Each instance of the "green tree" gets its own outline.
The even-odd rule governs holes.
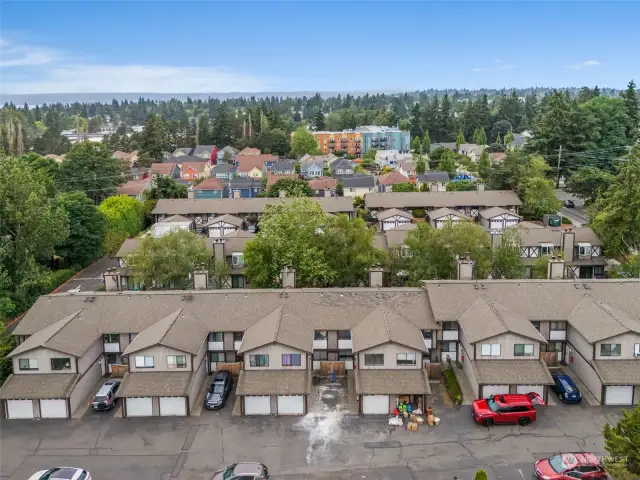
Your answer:
[[[500,134],[498,134],[494,143],[499,144],[497,145],[501,145],[503,144]]]
[[[234,140],[234,127],[232,119],[234,114],[230,110],[226,102],[223,102],[216,111],[212,124],[211,136],[214,144],[223,146],[232,145]]]
[[[626,255],[630,252],[640,250],[640,216],[636,213],[640,212],[640,143],[636,143],[629,154],[626,161],[619,162],[617,175],[607,190],[600,195],[590,210],[591,226],[603,241],[610,256]]]
[[[640,404],[631,410],[623,410],[622,417],[614,427],[607,423],[603,427],[603,433],[605,441],[605,447],[611,456],[623,460],[607,466],[610,474],[615,476],[615,478],[628,479],[638,478],[640,474]]]
[[[186,185],[180,184],[173,179],[168,177],[158,177],[155,181],[154,187],[146,193],[146,198],[150,200],[168,199],[187,198],[188,194]]]
[[[254,288],[274,288],[280,284],[279,275],[285,266],[296,268],[296,285],[300,287],[325,286],[330,285],[334,282],[336,273],[330,266],[324,254],[323,245],[324,237],[321,233],[327,230],[328,220],[319,203],[312,200],[300,198],[289,204],[282,203],[278,205],[267,207],[260,221],[260,229],[254,240],[247,242],[244,253],[245,261],[245,272]]]
[[[520,251],[522,243],[522,238],[519,231],[515,228],[509,228],[502,231],[499,246],[494,249],[492,257],[492,277],[496,279],[516,279],[523,278],[526,272],[526,268],[521,258]]]
[[[79,190],[85,192],[94,203],[98,203],[104,198],[116,193],[117,187],[124,182],[123,168],[119,161],[111,154],[104,144],[86,141],[75,144],[60,167],[60,178],[64,179],[63,189],[67,191]]]
[[[144,207],[143,203],[126,195],[112,196],[101,203],[98,209],[104,216],[106,220],[105,235],[103,250],[108,253],[115,254],[118,250],[126,238],[130,238],[135,236],[142,230],[144,223]]]
[[[632,79],[628,84],[627,89],[623,92],[620,95],[623,100],[625,110],[630,122],[627,135],[630,139],[634,139],[638,137],[640,126],[640,103],[636,89],[636,84]]]
[[[481,126],[474,131],[473,138],[473,143],[479,145],[486,145],[487,143],[487,136],[485,132],[484,127]]]
[[[486,278],[491,268],[491,252],[490,237],[486,230],[478,225],[467,222],[462,222],[457,224],[450,224],[438,229],[432,228],[426,223],[418,223],[416,227],[408,233],[405,242],[411,255],[407,263],[407,271],[410,283],[417,285],[421,280],[430,279],[456,279],[457,259],[469,255],[471,259],[475,261],[475,278]]]
[[[31,170],[38,170],[42,172],[44,180],[47,184],[47,190],[48,196],[53,197],[56,193],[58,191],[60,178],[59,173],[59,165],[52,159],[43,157],[36,153],[29,153],[19,157],[19,161],[25,162]]]
[[[427,165],[425,161],[421,156],[420,159],[416,162],[416,166],[415,169],[417,174],[423,174],[425,173],[427,169]]]
[[[212,260],[212,254],[207,245],[204,237],[190,230],[174,230],[159,238],[147,236],[142,239],[137,249],[128,256],[127,263],[133,266],[133,275],[136,282],[148,288],[155,286],[161,288],[169,288],[188,289],[192,287],[192,280],[189,276],[202,264],[209,264]]]
[[[508,146],[514,141],[515,137],[511,128],[507,133],[504,138],[504,144]]]
[[[84,192],[76,191],[77,192],[64,193],[58,196],[58,203],[65,211],[69,220],[69,235],[65,242],[57,246],[56,253],[66,259],[70,265],[86,266],[101,254],[104,239],[105,227],[106,222],[104,216],[97,208],[93,201],[87,197]]]
[[[392,192],[416,192],[417,190],[415,184],[408,182],[404,183],[400,183],[392,185]]]
[[[438,170],[448,172],[450,176],[455,175],[457,168],[454,154],[449,150],[445,150],[438,164]]]
[[[12,372],[13,361],[6,356],[15,348],[15,339],[10,333],[6,331],[6,326],[4,322],[0,321],[0,386],[2,386],[4,382]]]
[[[474,480],[488,480],[488,478],[487,474],[484,470],[480,469],[475,473]]]
[[[300,126],[294,131],[291,144],[291,156],[298,157],[308,154],[313,155],[319,153],[317,140],[311,132],[304,126]]]
[[[336,186],[336,188],[335,193],[337,197],[343,197],[344,195],[344,186],[342,182],[338,182]]]
[[[209,279],[211,283],[213,283],[214,288],[225,288],[225,284],[228,284],[230,278],[231,272],[231,267],[228,262],[223,259],[217,259],[213,258],[208,266]]]
[[[446,188],[447,191],[471,191],[476,190],[476,183],[472,181],[468,180],[462,180],[458,181],[454,181],[447,183]]]
[[[163,119],[160,115],[150,114],[147,118],[142,132],[139,152],[139,156],[151,160],[154,162],[161,162],[163,159],[163,152],[169,150],[169,143],[167,127]],[[150,166],[150,164],[148,160],[144,162],[149,164],[143,166]]]
[[[464,133],[463,135],[462,129],[459,129],[456,136],[456,148],[459,148],[461,144],[464,144],[465,142]]]
[[[269,153],[274,155],[285,156],[290,152],[291,146],[288,135],[283,130],[274,128],[263,132],[258,136],[257,144],[263,153]]]
[[[478,171],[481,178],[485,180],[489,177],[492,165],[491,157],[488,151],[485,148],[482,152],[478,161]]]
[[[523,205],[520,213],[525,217],[538,220],[545,214],[556,214],[562,205],[561,201],[557,199],[552,181],[548,180],[541,176],[535,176],[526,180],[524,184],[524,191],[522,197]]]
[[[615,176],[608,172],[592,166],[587,166],[578,168],[567,180],[564,189],[569,192],[584,200],[586,204],[590,204],[595,201],[599,194],[606,191],[615,178]]]
[[[321,108],[316,108],[313,114],[313,120],[312,120],[314,127],[317,131],[320,131],[325,130],[325,118],[324,113],[323,113]]]
[[[548,265],[551,255],[545,255],[537,258],[531,265],[531,270],[532,278],[537,279],[548,279]]]
[[[584,117],[588,138],[595,148],[609,151],[610,158],[625,150],[626,146],[633,142],[633,138],[630,134],[630,126],[632,122],[625,108],[624,100],[619,98],[613,98],[598,96],[578,106]],[[610,169],[612,161],[604,157],[600,163]]]
[[[284,191],[287,197],[313,197],[313,191],[311,190],[307,181],[300,179],[281,178],[274,183],[268,191],[268,197],[277,197],[280,195],[280,191]]]
[[[640,278],[640,254],[634,254],[622,259],[621,263],[610,270],[610,273],[613,278]]]
[[[414,137],[411,141],[411,148],[413,152],[418,153],[418,152],[422,152],[422,146],[421,141],[419,137]]]
[[[422,141],[423,147],[423,152],[429,154],[429,153],[431,149],[431,141],[429,133],[429,130],[425,130]]]

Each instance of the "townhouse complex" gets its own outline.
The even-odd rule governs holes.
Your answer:
[[[336,152],[340,152],[346,154],[356,156],[361,156],[371,150],[396,150],[402,152],[410,152],[410,133],[394,127],[374,126],[362,126],[351,130],[333,131],[318,131],[312,132],[318,143],[318,147],[321,153],[325,155]]]

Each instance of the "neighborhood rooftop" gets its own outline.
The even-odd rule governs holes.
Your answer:
[[[290,198],[230,198],[228,199],[160,199],[152,212],[154,214],[171,215],[178,214],[182,215],[189,214],[215,213],[220,215],[224,214],[253,213],[263,213],[266,205],[277,205],[283,202],[288,203],[294,200]],[[353,201],[350,197],[314,197],[313,200],[319,203],[325,212],[331,213],[354,212]]]
[[[425,207],[440,208],[444,207],[469,206],[488,207],[521,206],[522,202],[516,193],[510,190],[500,191],[485,190],[481,191],[437,192],[407,192],[385,193],[370,193],[365,196],[365,207],[370,208],[406,208]]]

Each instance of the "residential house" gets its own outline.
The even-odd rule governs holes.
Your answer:
[[[219,238],[224,237],[236,231],[245,227],[245,220],[236,216],[228,214],[224,214],[210,220],[202,226],[202,231],[206,233],[209,238]]]
[[[492,207],[484,209],[479,212],[479,219],[482,226],[488,230],[495,231],[516,226],[522,219],[522,217],[507,209],[499,207]]]
[[[215,145],[198,145],[192,151],[191,155],[201,158],[207,161],[212,165],[214,165],[217,163],[218,149]]]
[[[363,197],[368,193],[376,191],[377,188],[375,175],[354,175],[356,176],[346,177],[340,179],[343,185],[344,197],[357,197],[355,196]]]
[[[477,184],[477,191],[439,192],[414,192],[382,193],[370,193],[365,198],[365,208],[374,215],[379,211],[395,208],[407,210],[412,210],[418,208],[427,211],[443,208],[449,208],[457,211],[475,220],[478,216],[481,209],[493,207],[501,207],[516,213],[522,204],[516,193],[510,190],[500,191],[484,191],[484,184]]]
[[[155,179],[160,177],[165,178],[169,178],[176,179],[180,177],[180,170],[177,163],[152,163],[150,170],[151,176]]]
[[[494,152],[490,153],[490,155],[493,163],[499,163],[503,162],[506,157],[506,153],[504,152]]]
[[[341,178],[353,176],[355,172],[355,166],[353,162],[345,158],[340,158],[333,161],[330,165],[330,173],[333,178]]]
[[[295,160],[283,159],[272,164],[269,170],[271,174],[278,175],[291,175],[296,174],[295,170],[296,162]]]
[[[525,130],[521,133],[514,133],[514,140],[507,147],[512,150],[517,150],[522,148],[533,136],[530,132]]]
[[[457,151],[457,144],[454,142],[435,142],[437,143],[432,143],[430,148],[430,152],[433,152],[434,150],[443,149],[447,149],[452,151],[455,152]]]
[[[413,155],[410,153],[402,153],[397,150],[381,150],[376,152],[375,161],[379,168],[383,168],[388,166],[395,169],[399,161],[413,160]]]
[[[262,183],[260,178],[235,177],[228,181],[223,197],[236,199],[245,198],[256,198],[262,191]]]
[[[392,192],[393,185],[399,184],[410,183],[410,179],[404,175],[397,171],[392,171],[378,177],[378,190],[381,192]]]
[[[218,151],[217,156],[217,164],[226,163],[234,163],[235,157],[239,152],[239,150],[229,145]]]
[[[416,162],[412,159],[407,159],[403,160],[399,160],[396,167],[398,172],[403,175],[407,177],[412,178],[416,176]]]
[[[247,242],[255,238],[255,234],[246,230],[238,228],[232,231],[228,231],[228,225],[222,228],[228,232],[221,237],[208,237],[208,245],[212,245],[213,255],[216,260],[223,260],[229,265],[231,269],[229,277],[222,280],[222,285],[214,285],[214,288],[250,288],[245,273],[244,250]],[[226,218],[221,221],[233,226],[233,218]]]
[[[214,177],[220,180],[229,180],[234,177],[237,168],[235,164],[221,163],[213,167],[211,171],[210,176]]]
[[[138,151],[136,150],[132,152],[114,151],[113,156],[119,160],[124,164],[130,167],[134,165],[138,158]]]
[[[247,147],[245,148],[239,152],[237,152],[237,155],[243,156],[256,155],[260,155],[262,154],[261,150],[256,148],[251,147]]]
[[[399,255],[406,258],[411,255],[409,248],[405,243],[405,240],[409,232],[418,226],[414,223],[400,223],[397,227],[381,232],[382,231],[377,232],[374,238],[374,243],[376,247],[382,250],[398,250]]]
[[[201,163],[206,164],[210,168],[214,167],[213,166],[208,158],[203,158],[198,156],[190,155],[182,155],[180,156],[171,158],[170,161],[177,163],[180,167],[184,163]]]
[[[266,188],[268,192],[274,184],[278,181],[282,179],[296,180],[300,178],[297,173],[289,174],[278,174],[268,173],[267,176]]]
[[[434,228],[441,228],[450,223],[454,225],[462,221],[470,221],[471,219],[464,214],[456,210],[444,207],[435,210],[431,210],[425,213],[429,220],[429,224]]]
[[[477,163],[479,160],[483,150],[487,147],[485,145],[471,144],[463,143],[458,147],[457,152],[470,158],[472,162]]]
[[[242,155],[241,151],[236,157],[235,160],[237,167],[236,174],[240,177],[261,178],[266,174],[267,168],[267,164],[273,164],[278,160],[278,156],[257,154],[247,155]]]
[[[153,188],[153,182],[149,179],[145,179],[141,180],[133,180],[129,181],[122,185],[118,187],[117,192],[118,195],[126,195],[137,200],[144,201],[145,197],[145,193],[149,191]]]
[[[313,350],[313,328],[290,308],[280,306],[249,327],[245,332],[237,354],[243,355],[243,368],[238,379],[237,394],[240,399],[241,412],[245,415],[302,415],[308,412],[308,399],[311,389],[311,358]]]
[[[324,160],[321,158],[305,155],[300,162],[300,174],[303,178],[308,179],[321,178],[324,174]]]
[[[560,278],[572,278],[579,279],[600,278],[604,275],[607,262],[603,254],[603,243],[591,228],[585,227],[578,227],[565,229],[558,227],[547,227],[531,222],[521,222],[518,226],[518,231],[521,242],[521,258],[528,267],[527,277],[533,277],[533,268],[539,261],[540,257],[561,257],[564,262],[564,270],[560,274]],[[492,244],[497,247],[500,243],[500,232],[492,232]]]
[[[429,192],[446,192],[447,185],[450,181],[450,177],[447,171],[430,171],[416,176],[416,186],[420,192],[423,190],[423,185],[427,185]]]
[[[173,151],[172,155],[173,157],[190,156],[193,149],[190,147],[180,147]]]
[[[129,176],[128,174],[129,179],[138,181],[141,180],[147,179],[149,177],[149,173],[147,169],[143,169],[136,167],[134,167],[129,170]]]
[[[208,198],[224,198],[225,186],[222,180],[212,177],[208,177],[198,184],[193,187],[194,199]]]
[[[414,217],[412,213],[394,208],[384,211],[378,213],[377,218],[379,222],[379,231],[386,231],[398,227],[403,224],[412,223]]]
[[[335,196],[338,180],[333,178],[316,178],[308,182],[310,188],[314,193],[315,197],[330,197]]]
[[[200,228],[203,224],[219,215],[230,214],[238,216],[242,218],[250,216],[260,216],[267,205],[277,205],[283,202],[287,203],[295,200],[290,198],[225,198],[221,199],[159,199],[152,213],[156,217],[156,221],[161,221],[169,216],[178,214],[194,220],[196,228]],[[338,214],[345,214],[352,218],[354,210],[352,199],[348,197],[319,197],[314,199],[323,209],[325,213]],[[241,179],[233,179],[232,183],[236,181]]]
[[[185,162],[180,165],[180,179],[187,181],[194,181],[198,179],[208,177],[210,172],[210,167],[207,163],[203,162]]]
[[[174,215],[163,220],[163,221],[154,223],[152,227],[152,233],[155,238],[159,238],[170,232],[178,230],[190,230],[194,228],[194,224],[193,220],[179,215]],[[137,247],[137,244],[134,246],[130,244],[125,248],[129,249],[129,253],[131,253],[131,249]],[[124,247],[124,243],[119,252],[116,256],[121,258],[120,253]],[[127,239],[126,242],[134,239]]]

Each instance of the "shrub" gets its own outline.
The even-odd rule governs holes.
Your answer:
[[[425,210],[420,208],[415,208],[417,209],[413,209],[412,213],[415,218],[425,218],[426,212],[425,214]]]
[[[457,405],[461,405],[463,397],[462,392],[452,368],[444,369],[444,376],[445,384],[450,395],[452,399]]]
[[[488,480],[488,478],[487,474],[484,470],[480,469],[475,473],[474,480]]]

